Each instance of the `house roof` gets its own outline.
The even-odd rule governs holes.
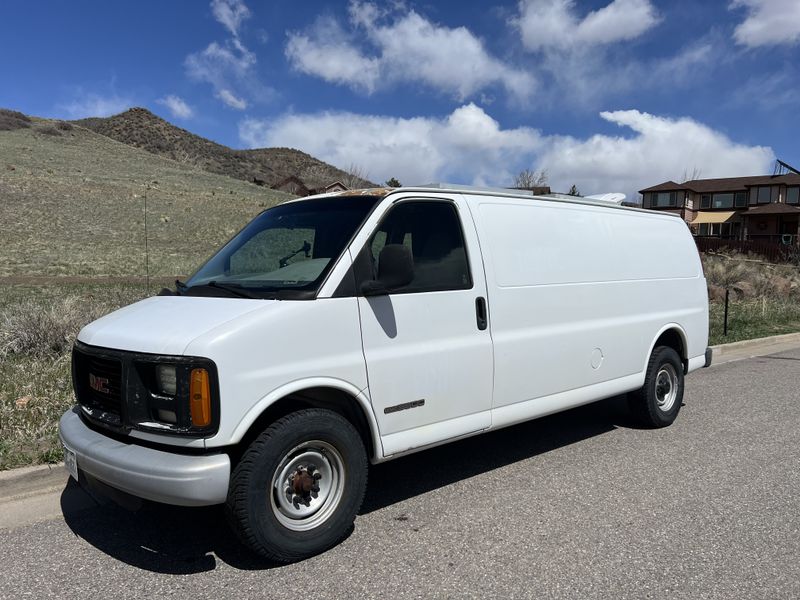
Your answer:
[[[688,190],[699,193],[743,191],[752,186],[765,185],[800,185],[800,175],[791,174],[776,176],[767,175],[757,176],[691,180],[680,184],[670,181],[665,182],[639,191],[640,193],[662,191],[671,191]]]
[[[766,204],[751,208],[745,213],[748,216],[768,215],[779,214],[796,214],[800,213],[800,207],[777,202],[775,203]]]

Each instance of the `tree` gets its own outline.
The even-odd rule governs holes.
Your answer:
[[[528,189],[547,186],[548,182],[548,175],[546,170],[542,170],[538,172],[527,169],[525,169],[518,174],[515,178],[514,187],[520,189]]]
[[[582,196],[575,184],[573,184],[568,192],[568,195],[573,196],[580,197]]]
[[[361,166],[351,163],[348,169],[346,169],[342,182],[348,189],[355,189],[369,187],[369,184],[367,180],[367,173]]]
[[[683,175],[681,179],[680,178],[681,183],[685,183],[685,182],[699,179],[703,171],[695,165],[690,173],[687,169],[684,169]]]
[[[402,187],[402,185],[399,180],[394,177],[392,177],[385,182],[385,186],[393,188]]]

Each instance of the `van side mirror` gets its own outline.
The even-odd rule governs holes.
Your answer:
[[[388,244],[380,251],[378,262],[378,276],[376,280],[369,280],[362,283],[361,292],[365,296],[385,295],[410,283],[414,277],[414,270],[413,257],[409,248],[401,244]]]

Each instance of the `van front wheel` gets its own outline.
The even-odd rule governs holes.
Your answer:
[[[361,438],[351,423],[335,412],[321,409],[305,409],[290,414],[274,423],[258,436],[248,448],[232,474],[226,508],[229,520],[241,540],[259,555],[269,559],[284,562],[300,560],[323,551],[339,542],[351,528],[364,496],[367,476],[367,458]]]
[[[648,427],[666,427],[674,422],[681,408],[684,389],[684,372],[682,362],[679,355],[672,347],[660,346],[653,350],[647,367],[644,385],[638,390],[628,395],[628,400],[631,411],[639,423]]]

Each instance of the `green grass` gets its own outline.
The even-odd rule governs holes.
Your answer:
[[[724,303],[711,303],[709,309],[710,331],[710,345],[715,345],[800,331],[800,304],[792,300],[768,299],[764,298],[744,301],[733,301],[729,303],[728,336],[723,336],[724,308]]]

